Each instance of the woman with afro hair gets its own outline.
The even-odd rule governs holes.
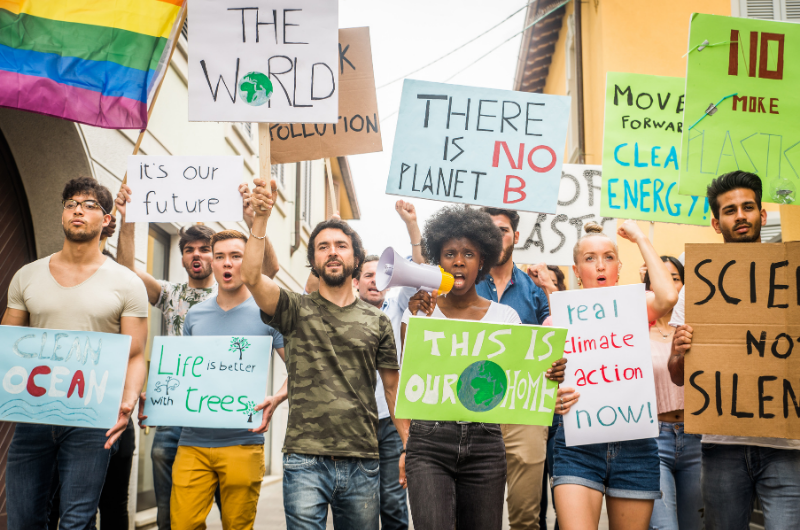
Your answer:
[[[503,498],[506,479],[505,447],[500,427],[496,424],[447,421],[424,421],[410,420],[406,451],[400,458],[400,481],[408,488],[410,504],[414,525],[417,530],[455,529],[460,530],[500,530],[502,526]],[[488,214],[479,210],[452,206],[441,209],[427,221],[423,237],[423,250],[428,261],[454,276],[454,284],[450,292],[438,298],[422,290],[411,298],[401,326],[401,337],[404,343],[407,324],[412,313],[436,318],[470,320],[497,323],[521,324],[520,318],[513,308],[479,297],[474,286],[483,279],[497,262],[502,252],[502,235]]]

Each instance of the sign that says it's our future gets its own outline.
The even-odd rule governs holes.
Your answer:
[[[734,436],[757,436],[800,440],[800,276],[800,241],[782,244],[741,243],[737,244],[691,244],[686,246],[686,323],[692,327],[692,347],[685,357],[685,419],[687,432]]]
[[[544,213],[555,213],[561,175],[570,105],[570,97],[471,87],[406,79],[403,89],[390,169],[386,190],[387,194]]]
[[[338,29],[338,2],[329,0],[254,0],[244,3],[221,2],[216,0],[191,0],[191,44],[189,52],[189,121],[320,123],[336,123],[338,119],[339,78]]]
[[[624,441],[658,436],[657,406],[650,346],[646,299],[644,284],[558,292],[551,295],[551,312],[554,324],[569,329],[565,351],[568,361],[563,386],[575,388],[580,394],[580,399],[563,418],[567,446]]]
[[[127,183],[132,192],[131,202],[127,205],[126,222],[186,222],[239,221],[243,220],[242,201],[238,188],[243,176],[243,158],[238,156],[132,156],[128,158]]]
[[[302,161],[382,151],[382,142],[372,60],[369,27],[339,29],[339,121],[335,124],[304,124],[282,123],[269,125],[272,164],[290,163]]]
[[[204,336],[200,337],[154,337],[145,403],[146,425],[221,428],[254,428],[259,426],[262,413],[254,408],[265,399],[272,348],[272,336]]]
[[[796,95],[800,82],[800,25],[794,23],[700,14],[693,14],[691,18],[686,80],[686,97],[679,192],[688,195],[705,195],[707,185],[718,175],[737,170],[755,173],[763,180],[763,201],[787,204],[797,202],[800,189],[800,130],[797,126],[800,116],[800,99]]]
[[[555,361],[562,357],[566,329],[419,317],[411,317],[407,329],[397,396],[396,417],[401,418],[446,421],[472,421],[509,424],[551,425],[558,384],[546,378],[545,373]]]
[[[80,331],[71,331],[24,327],[2,326],[0,330],[0,342],[6,346],[0,355],[0,421],[109,429],[116,424],[122,397],[130,351],[131,337],[127,335]]]
[[[680,78],[624,73],[607,73],[604,127],[603,163],[604,174],[601,212],[603,216],[621,218],[709,226],[711,217],[708,200],[703,192],[702,197],[679,195],[678,188],[680,143],[683,124],[684,96],[684,80]]]
[[[520,212],[520,220],[518,228],[520,239],[514,251],[515,260],[522,263],[538,263],[543,261],[548,264],[566,266],[573,265],[573,248],[578,239],[583,235],[583,224],[592,221],[602,225],[605,233],[612,241],[616,241],[616,219],[601,216],[600,209],[602,183],[604,178],[601,166],[563,164],[557,209],[554,215]]]

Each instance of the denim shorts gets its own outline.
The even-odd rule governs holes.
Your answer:
[[[660,463],[657,441],[653,438],[566,447],[563,422],[558,428],[555,438],[553,481],[553,487],[564,484],[576,484],[596,490],[610,497],[636,499],[660,499]]]

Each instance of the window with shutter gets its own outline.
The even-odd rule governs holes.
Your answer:
[[[738,4],[739,10],[739,16],[751,18],[770,20],[776,20],[800,22],[800,0],[734,0],[733,3]]]
[[[800,22],[800,0],[785,0],[784,20],[796,22]]]

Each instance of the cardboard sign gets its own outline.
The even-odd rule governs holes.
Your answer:
[[[692,348],[685,358],[685,419],[687,432],[737,436],[752,436],[800,439],[800,284],[800,241],[783,244],[742,243],[738,244],[691,244],[686,246],[686,321],[693,329]]]
[[[127,335],[79,331],[72,331],[10,326],[1,326],[0,331],[0,344],[5,345],[0,352],[0,376],[2,380],[0,391],[0,421],[109,429],[116,424],[122,397],[130,351],[131,337]]]
[[[717,176],[735,170],[757,173],[763,182],[763,198],[765,202],[792,203],[797,201],[800,188],[800,131],[797,126],[800,115],[800,98],[796,97],[800,79],[800,26],[794,23],[698,14],[692,14],[686,80],[686,98],[682,144],[679,193],[690,195],[704,195],[708,184]],[[712,44],[699,50],[704,41]]]
[[[684,80],[680,78],[624,73],[607,73],[603,152],[604,174],[601,212],[603,216],[621,218],[709,226],[711,216],[707,197],[678,195],[679,158],[684,102]]]
[[[243,159],[239,156],[128,156],[128,184],[132,192],[132,201],[127,205],[126,222],[186,222],[239,221],[243,219],[242,202],[238,187],[243,181]]]
[[[145,410],[147,426],[175,426],[221,428],[254,428],[260,425],[262,412],[254,409],[265,399],[272,348],[272,336],[248,336],[244,337],[224,336],[178,337],[154,336],[147,388]]]
[[[471,87],[406,79],[404,83],[389,175],[386,190],[386,194],[554,214],[556,210],[570,106],[570,97]]]
[[[371,51],[369,27],[339,29],[339,119],[336,124],[276,124],[270,125],[271,155],[273,164],[278,164],[383,151]]]
[[[629,286],[587,289],[553,293],[550,298],[553,324],[569,328],[565,351],[568,361],[563,386],[575,388],[581,395],[578,402],[563,418],[567,446],[624,441],[658,436],[657,406],[651,354],[645,291],[643,283]]]
[[[578,239],[584,234],[583,225],[591,220],[603,226],[604,232],[612,241],[616,241],[616,220],[600,215],[601,189],[603,178],[601,166],[564,164],[562,168],[561,183],[559,188],[558,205],[555,215],[520,213],[520,221],[518,228],[520,239],[514,251],[514,258],[516,262],[533,264],[543,261],[551,265],[573,265],[573,248]]]
[[[546,369],[563,356],[563,347],[566,330],[546,327],[418,317],[411,317],[407,330],[397,397],[396,414],[398,418],[447,421],[472,421],[490,423],[541,425],[551,425],[558,384],[545,378]]]
[[[191,44],[189,52],[189,121],[321,123],[334,123],[338,120],[339,76],[339,57],[337,52],[338,2],[329,0],[254,0],[241,4],[211,0],[192,0],[190,8],[191,27]]]

